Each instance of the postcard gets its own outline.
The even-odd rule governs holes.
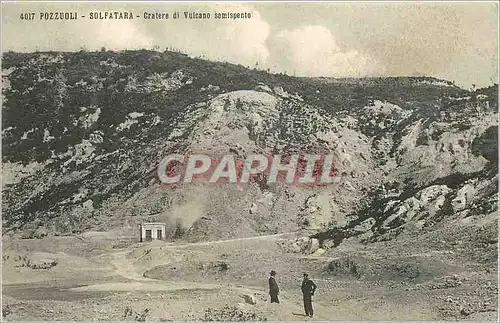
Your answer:
[[[498,322],[498,2],[316,2],[2,1],[2,107],[1,111],[2,171],[2,321],[129,321],[218,322],[441,321]]]

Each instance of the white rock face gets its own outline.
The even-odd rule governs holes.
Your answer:
[[[470,153],[472,143],[476,137],[483,133],[489,127],[493,124],[493,115],[489,113],[471,117],[470,123],[473,125],[467,129],[458,129],[449,123],[437,122],[433,122],[426,126],[423,119],[421,119],[405,129],[406,136],[403,136],[395,157],[399,165],[408,165],[412,163],[416,163],[420,164],[422,169],[427,167],[430,171],[429,176],[437,177],[441,177],[454,172],[469,173],[479,171],[484,168],[487,162],[482,156],[476,156]],[[417,139],[421,136],[426,134],[427,139],[425,144],[417,144]]]
[[[309,244],[308,246],[307,253],[309,253],[311,254],[316,252],[320,247],[319,240],[314,238],[313,238],[309,240]]]
[[[48,129],[44,129],[44,134],[43,141],[44,143],[49,142],[55,139],[55,137],[50,135],[50,131]]]
[[[273,89],[275,93],[279,96],[286,98],[290,97],[289,96],[289,95],[286,91],[285,92],[283,88],[279,86],[280,87],[274,87]]]
[[[240,296],[243,298],[244,298],[246,304],[254,305],[257,304],[256,297],[255,299],[254,295],[248,294],[244,294]]]
[[[278,111],[276,106],[279,100],[272,95],[264,92],[250,91],[242,91],[244,90],[227,93],[219,96],[213,100],[209,108],[212,112],[210,116],[211,118],[212,124],[221,125],[225,122],[232,120],[236,116],[237,116],[250,123],[253,128],[256,132],[261,132],[263,129],[263,123],[264,119],[275,117],[278,117]]]
[[[31,129],[23,133],[22,138],[21,136],[21,140],[25,140],[27,139],[29,134],[33,133],[35,130],[36,129]]]
[[[442,196],[437,197],[434,204],[434,208],[437,209],[441,208],[446,200],[446,197],[442,195]]]
[[[137,124],[138,122],[138,120],[134,119],[128,119],[124,122],[119,124],[116,128],[117,131],[122,131],[126,129],[130,129],[130,128],[133,124]]]
[[[383,115],[400,119],[403,119],[411,115],[411,111],[407,110],[403,110],[402,108],[397,105],[393,104],[389,102],[383,102],[379,100],[375,100],[371,106],[365,107],[369,114],[375,116],[379,115]],[[393,120],[393,122],[395,121],[397,120]]]
[[[129,77],[128,82],[125,87],[125,91],[130,92],[135,92],[144,93],[160,91],[174,91],[179,89],[187,84],[191,84],[194,78],[182,70],[178,70],[171,74],[167,73],[155,73],[149,76],[143,81],[141,82],[134,77]]]
[[[292,242],[288,248],[288,251],[294,253],[300,253],[301,251],[301,246],[296,242],[293,243]]]
[[[347,223],[341,214],[340,211],[330,195],[330,191],[325,190],[316,194],[312,195],[307,199],[305,204],[302,208],[299,215],[305,227],[317,228],[330,223],[333,219],[338,226],[343,226]]]
[[[2,163],[2,168],[1,181],[3,186],[18,183],[22,179],[26,177],[34,175],[37,172],[41,170],[45,167],[47,163],[40,163],[35,161],[25,165],[19,162],[15,163],[6,162]]]
[[[359,233],[365,232],[371,229],[376,222],[376,220],[375,219],[370,217],[362,222],[358,225],[353,228],[353,231]]]
[[[255,91],[259,91],[264,92],[271,93],[273,92],[269,86],[265,84],[261,83],[259,85],[255,87]]]
[[[104,139],[104,134],[102,131],[96,130],[98,131],[94,131],[91,135],[90,133],[89,141],[93,144],[98,144],[103,143]]]
[[[91,211],[94,210],[93,203],[94,202],[90,199],[86,201],[82,204],[82,207]]]
[[[322,248],[320,248],[316,250],[312,255],[316,257],[320,257],[325,255],[324,254],[326,253],[326,250]]]
[[[397,219],[401,219],[404,223],[405,222],[411,221],[413,217],[417,214],[420,209],[421,205],[419,200],[414,197],[412,197],[405,200],[394,214],[390,216],[384,221],[382,225],[384,229],[389,229],[390,223]]]
[[[431,80],[433,81],[425,80],[424,80],[419,82],[421,84],[429,85],[440,86],[450,87],[454,85],[449,83],[445,81]]]
[[[98,107],[97,107],[94,112],[81,117],[79,120],[79,122],[80,124],[83,129],[87,129],[89,128],[98,121],[101,111],[102,110]],[[91,106],[90,108],[92,109],[95,107]]]
[[[320,249],[320,244],[318,239],[307,237],[299,237],[299,238],[292,240],[284,242],[282,246],[287,252],[296,253],[313,254],[318,253],[318,255],[324,252],[324,249]]]
[[[469,184],[466,184],[465,186],[460,189],[457,193],[457,195],[452,201],[452,206],[454,211],[456,212],[461,211],[466,208],[466,207],[471,201],[474,197],[475,193],[475,187]]]
[[[254,203],[253,202],[249,210],[250,214],[254,214],[257,213],[258,209],[257,205]]]
[[[435,200],[439,197],[445,195],[451,191],[452,190],[445,185],[434,185],[426,188],[418,193],[417,196],[420,199],[420,203],[424,205],[430,202]]]
[[[211,153],[216,154],[227,154],[230,148],[235,148],[237,143],[240,147],[239,150],[246,152],[246,153],[257,150],[255,139],[261,137],[266,130],[270,127],[278,120],[279,112],[277,106],[279,100],[271,94],[265,92],[249,91],[244,90],[226,93],[216,97],[209,102],[207,108],[201,110],[200,115],[191,116],[192,120],[199,119],[194,124],[193,136],[189,139],[191,151],[206,151],[208,146]]]
[[[263,197],[257,201],[259,203],[263,205],[268,207],[272,206],[273,202],[275,197],[273,193],[269,192],[265,192]]]
[[[69,149],[64,155],[68,155],[73,156],[62,164],[66,166],[73,162],[77,165],[81,164],[95,157],[95,146],[88,140],[82,140],[82,142]]]
[[[126,129],[130,129],[130,127],[134,124],[136,124],[140,121],[136,119],[144,116],[144,113],[132,112],[128,114],[127,117],[126,121],[123,122],[119,124],[116,128],[117,131],[122,131]]]
[[[128,117],[132,119],[134,119],[144,116],[144,113],[136,112],[132,112],[128,114]]]
[[[215,86],[210,84],[208,86],[204,87],[203,87],[199,90],[202,92],[206,91],[215,92],[220,91],[220,87],[219,86]]]

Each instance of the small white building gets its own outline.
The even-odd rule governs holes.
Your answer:
[[[165,236],[166,228],[166,224],[164,223],[142,223],[140,226],[140,240],[141,242],[145,241],[160,240],[164,240]]]

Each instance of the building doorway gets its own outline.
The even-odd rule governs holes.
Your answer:
[[[150,242],[154,240],[163,240],[167,231],[166,230],[166,225],[165,223],[153,222],[149,222],[147,223],[141,223],[139,228],[140,232],[140,240],[141,242],[146,241]]]

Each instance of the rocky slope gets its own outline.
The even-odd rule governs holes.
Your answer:
[[[273,74],[225,63],[215,63],[172,52],[127,51],[123,52],[33,53],[4,53],[2,70],[3,90],[2,130],[3,226],[4,233],[38,236],[135,225],[146,220],[169,222],[169,236],[194,240],[240,237],[291,231],[303,228],[313,229],[322,247],[332,247],[352,238],[367,242],[395,239],[400,234],[434,231],[451,220],[483,217],[497,211],[498,86],[468,92],[446,81],[429,78],[308,79]],[[167,188],[160,186],[155,179],[155,168],[160,159],[168,154],[199,151],[218,155],[230,153],[243,157],[252,153],[314,152],[327,151],[336,154],[336,168],[343,178],[339,185],[319,188],[268,186],[256,181],[243,190],[231,185],[193,184]]]

